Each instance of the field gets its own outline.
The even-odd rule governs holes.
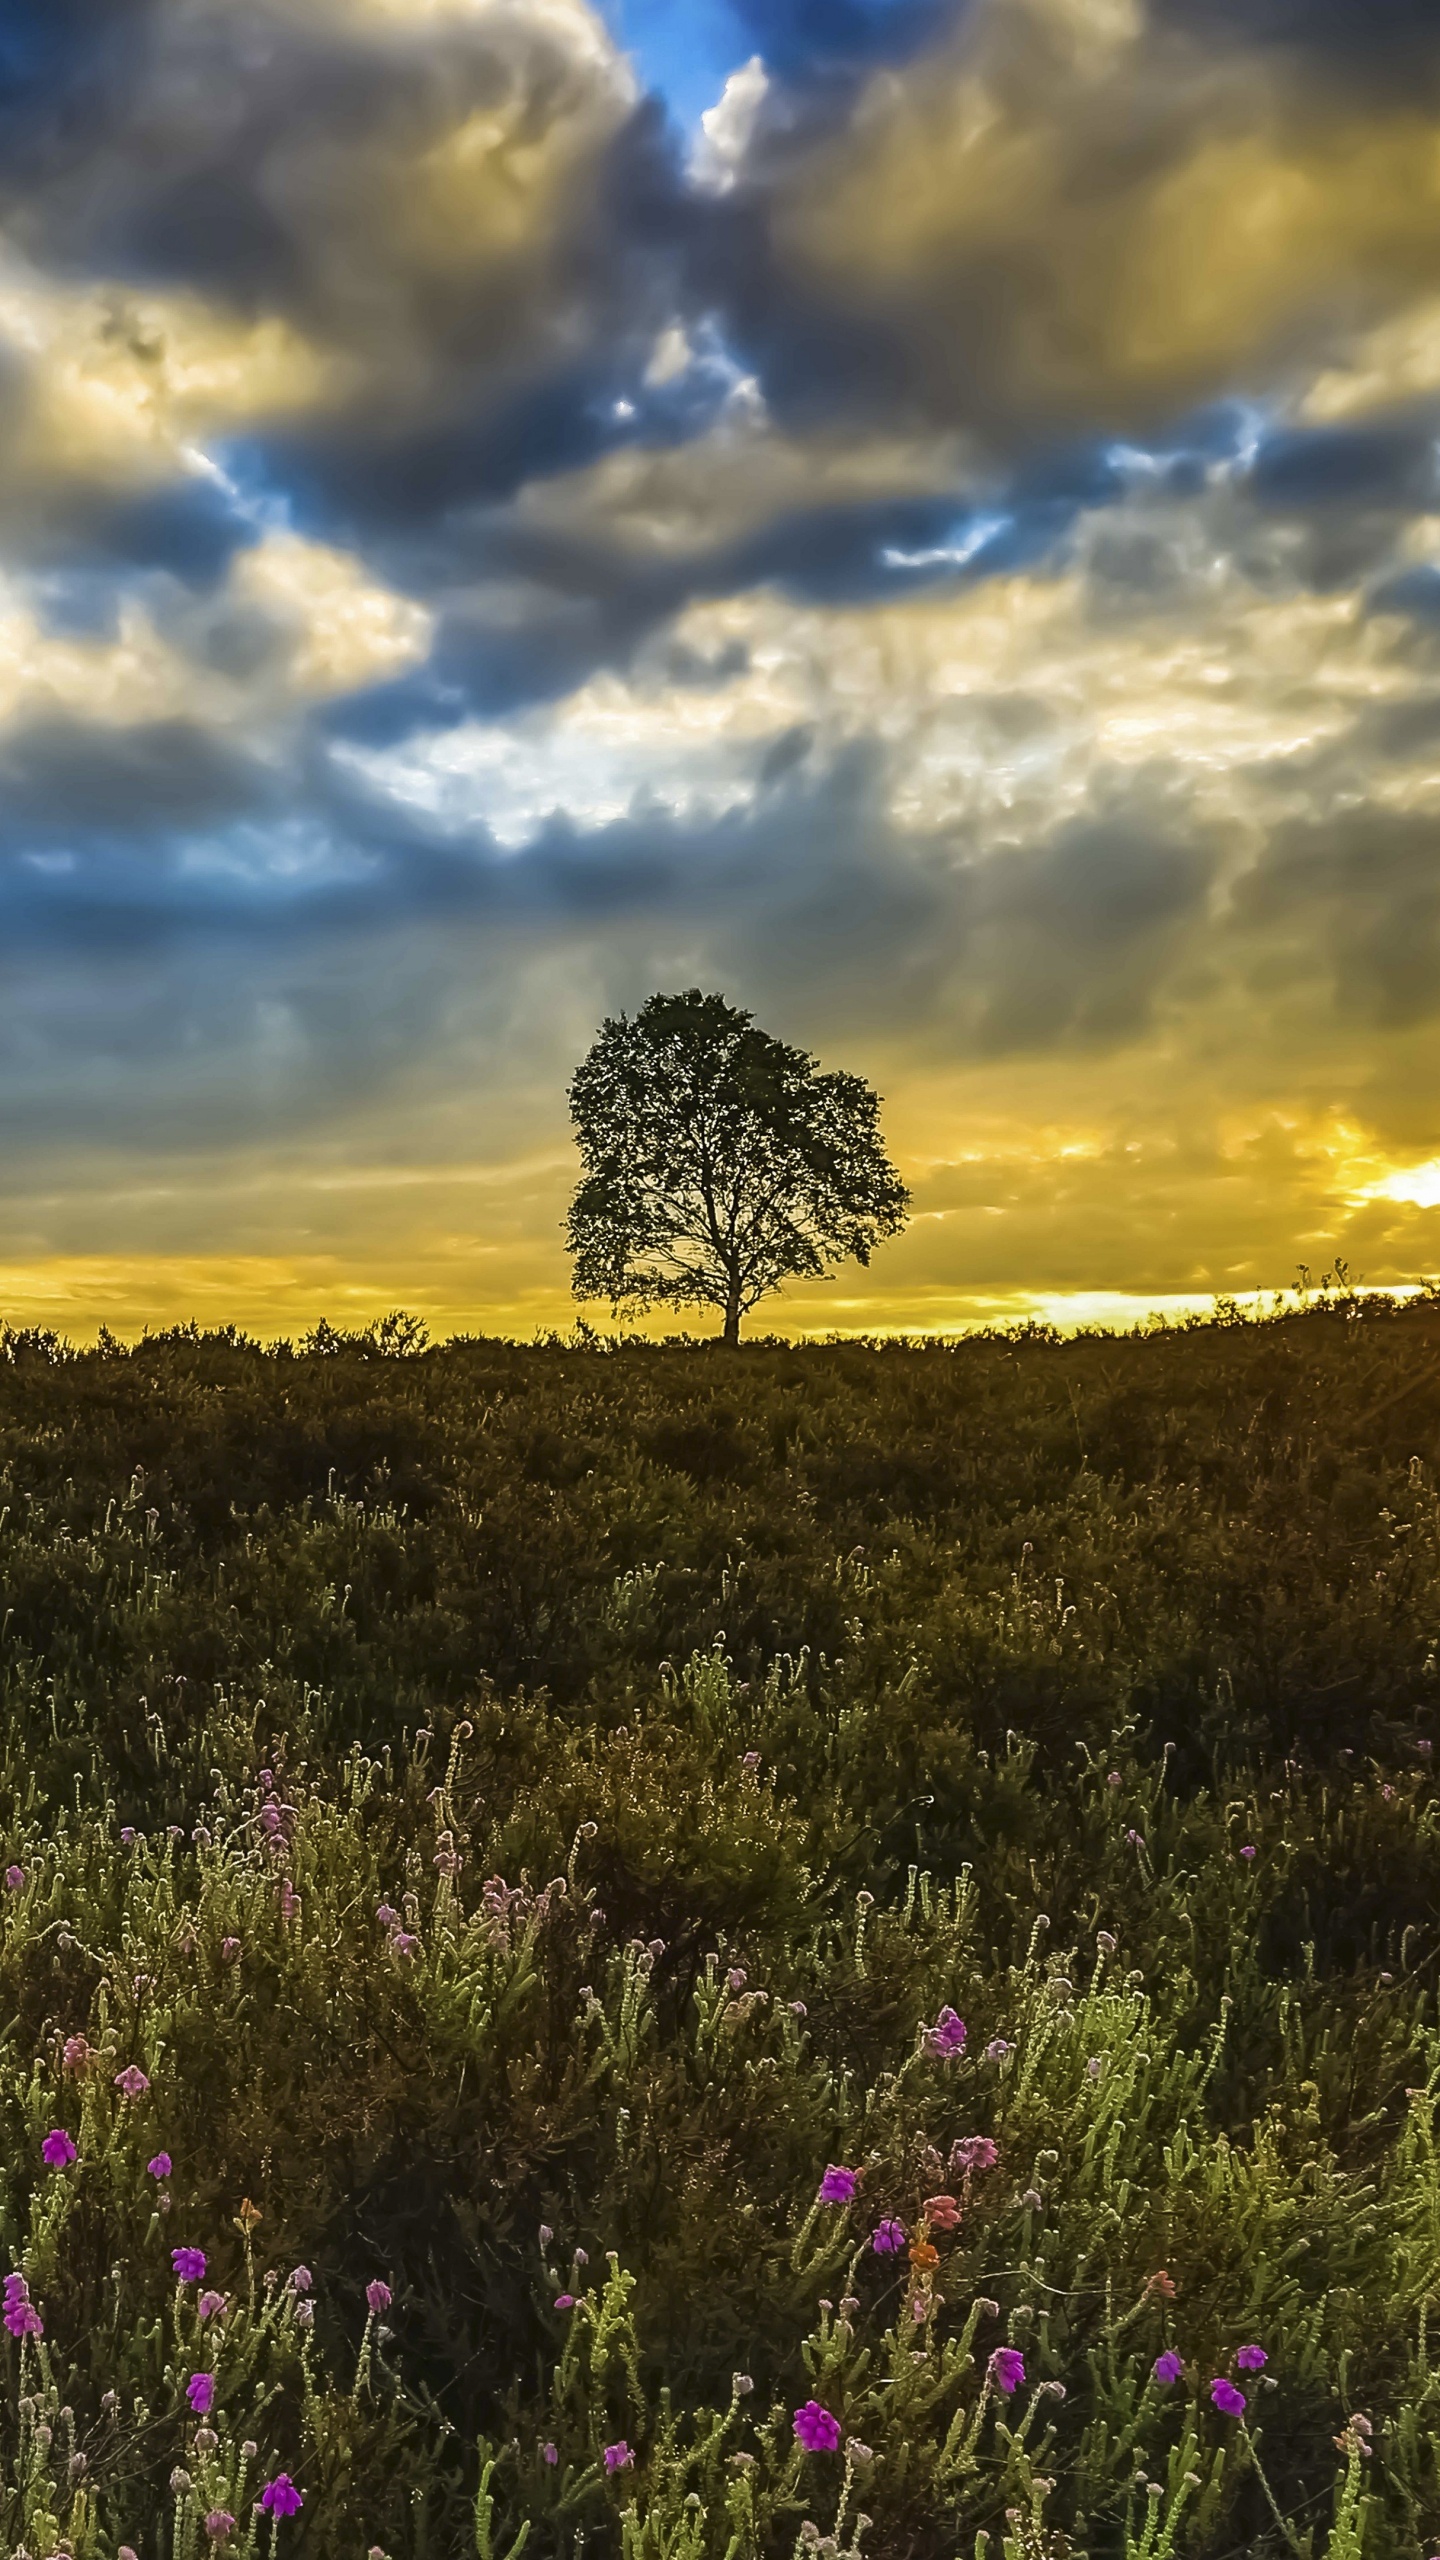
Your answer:
[[[194,2560],[202,2552],[544,2560],[921,2560],[1259,2554],[1415,2560],[1439,2548],[1440,1958],[1440,1304],[1335,1298],[1269,1321],[1060,1342],[1042,1333],[944,1346],[571,1347],[320,1335],[295,1352],[192,1331],[75,1357],[43,1337],[7,1336],[0,1368],[0,1669],[8,1708],[0,1786],[0,2206],[6,2261],[0,2549],[36,2560]]]

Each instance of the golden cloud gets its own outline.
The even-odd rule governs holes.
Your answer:
[[[869,318],[901,348],[912,382],[938,413],[1007,428],[1132,421],[1240,382],[1276,379],[1440,282],[1440,123],[1431,104],[1343,92],[1277,56],[1204,52],[1147,25],[1140,6],[1093,12],[1048,0],[987,0],[946,59],[875,75],[847,129],[776,175],[773,228],[782,267],[804,288]]]

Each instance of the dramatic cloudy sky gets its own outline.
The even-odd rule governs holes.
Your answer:
[[[698,981],[878,1085],[918,1215],[872,1269],[788,1302],[794,1326],[951,1324],[1042,1305],[1081,1313],[1281,1284],[1340,1253],[1371,1282],[1440,1269],[1440,11],[1433,0],[25,0],[21,0],[0,0],[0,1311],[72,1330],[231,1313],[269,1332],[407,1303],[440,1324],[527,1330],[565,1317],[566,1079],[605,1012]]]

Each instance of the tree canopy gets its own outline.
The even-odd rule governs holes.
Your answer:
[[[842,1071],[822,1072],[814,1058],[758,1029],[750,1015],[718,995],[695,990],[652,997],[634,1017],[608,1018],[570,1086],[569,1100],[584,1171],[566,1221],[576,1297],[639,1307],[713,1305],[723,1313],[723,1341],[737,1343],[742,1317],[789,1278],[822,1278],[848,1257],[867,1265],[875,1245],[903,1227],[910,1197],[885,1151],[878,1127],[879,1097],[862,1076]]]

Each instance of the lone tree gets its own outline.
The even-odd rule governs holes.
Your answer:
[[[815,1059],[757,1029],[751,1016],[719,996],[696,990],[652,997],[635,1017],[608,1019],[570,1086],[569,1101],[584,1170],[566,1222],[576,1297],[609,1299],[611,1306],[712,1305],[723,1311],[723,1342],[736,1345],[742,1318],[789,1277],[819,1278],[851,1255],[867,1266],[874,1245],[903,1227],[909,1195],[885,1152],[878,1130],[878,1096],[861,1076],[819,1072]]]

